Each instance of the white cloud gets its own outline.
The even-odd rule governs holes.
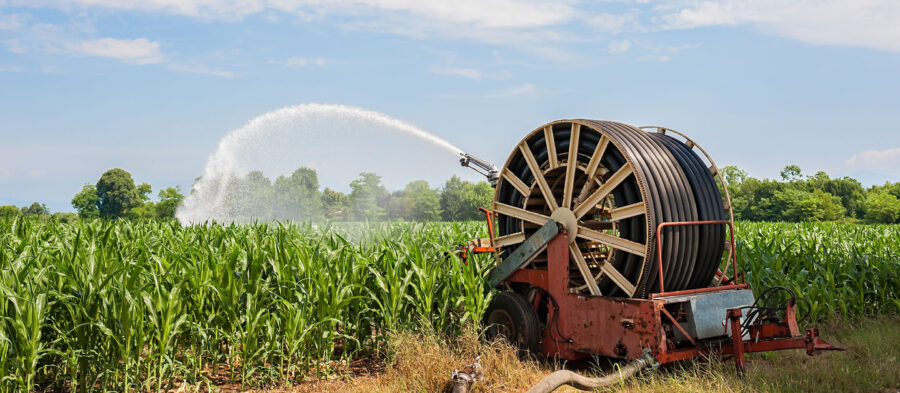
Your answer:
[[[236,78],[237,75],[229,71],[219,70],[210,68],[204,64],[195,63],[197,64],[170,64],[167,68],[173,71],[196,74],[216,76],[226,78]]]
[[[20,66],[0,66],[0,72],[16,72],[14,73],[23,72],[24,68]]]
[[[63,45],[65,51],[72,54],[83,56],[90,56],[116,59],[127,63],[144,64],[153,64],[163,62],[163,57],[160,51],[160,46],[159,42],[149,40],[145,38],[130,39],[100,38],[98,39],[70,42]]]
[[[487,95],[487,98],[512,98],[531,97],[536,96],[538,92],[536,87],[531,84],[526,83],[521,85],[512,87],[506,90],[496,93]]]
[[[462,39],[514,47],[547,58],[572,58],[574,54],[562,52],[553,46],[562,40],[580,39],[565,30],[568,22],[581,23],[582,16],[575,6],[576,0],[333,0],[326,1],[318,0],[142,0],[6,0],[13,5],[25,7],[50,7],[74,12],[97,8],[175,14],[203,20],[237,21],[254,14],[268,20],[281,20],[282,16],[298,18],[305,22],[326,20],[342,28],[363,30],[370,32],[402,35],[415,38]]]
[[[432,68],[431,73],[441,75],[448,75],[459,76],[464,78],[476,80],[480,80],[483,76],[482,72],[476,69],[470,68],[443,67]]]
[[[309,67],[313,66],[318,67],[323,67],[331,63],[328,59],[320,58],[314,58],[298,57],[300,56],[287,59],[284,63],[285,66],[292,67]]]
[[[608,47],[610,52],[617,53],[625,52],[629,50],[632,46],[632,42],[627,39],[624,40],[611,42]]]
[[[406,13],[421,18],[445,22],[497,28],[514,28],[548,26],[566,21],[576,14],[570,0],[552,0],[548,1],[526,0],[335,0],[328,1],[312,0],[285,1],[281,0],[145,0],[141,1],[125,0],[13,0],[12,5],[29,6],[46,6],[69,9],[75,6],[108,8],[112,9],[162,12],[206,19],[238,20],[247,16],[272,11],[292,13],[309,18],[331,13],[358,14],[374,10]]]
[[[14,39],[5,42],[9,51],[16,54],[24,54],[28,53],[29,48],[23,43],[20,40]]]
[[[23,26],[29,17],[27,14],[0,14],[0,30],[15,30]]]
[[[642,30],[634,14],[616,14],[600,13],[589,18],[588,23],[597,30],[602,32],[616,34],[620,33],[624,31]]]
[[[786,37],[817,45],[832,45],[865,47],[889,51],[900,51],[900,1],[894,0],[741,0],[721,0],[717,1],[702,1],[689,6],[679,7],[673,12],[666,13],[662,18],[670,30],[708,26],[725,26],[750,25],[768,33]]]
[[[854,155],[845,161],[846,165],[852,168],[875,170],[890,170],[896,172],[900,165],[900,147],[881,150],[869,150]]]

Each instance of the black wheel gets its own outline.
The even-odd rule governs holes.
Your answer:
[[[486,328],[485,336],[490,341],[500,336],[504,336],[522,350],[540,354],[541,333],[537,315],[531,304],[520,294],[513,292],[501,292],[493,298],[484,315],[483,322]]]

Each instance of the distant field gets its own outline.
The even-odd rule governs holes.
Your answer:
[[[382,357],[390,348],[389,331],[424,333],[431,336],[455,337],[477,322],[491,295],[485,292],[482,278],[493,260],[483,255],[466,264],[444,253],[456,245],[486,234],[482,223],[408,223],[316,225],[302,224],[210,225],[183,228],[171,222],[88,221],[64,224],[34,220],[0,222],[0,369],[0,392],[40,389],[138,391],[168,389],[185,382],[193,386],[232,384],[238,386],[282,386],[344,372],[346,361],[366,356]],[[811,301],[810,317],[816,320],[853,319],[899,312],[900,306],[900,226],[860,226],[848,224],[766,224],[739,223],[738,257],[750,283],[758,290],[774,284],[791,288]]]

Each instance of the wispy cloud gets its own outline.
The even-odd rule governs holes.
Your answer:
[[[533,97],[538,94],[538,89],[533,85],[529,83],[520,85],[511,87],[511,88],[487,95],[487,98],[516,98]]]
[[[232,72],[228,71],[209,68],[207,65],[199,63],[185,64],[174,63],[168,65],[167,68],[173,71],[185,73],[216,76],[226,78],[235,78],[238,76]]]
[[[325,2],[316,0],[283,1],[245,0],[218,1],[210,0],[145,0],[141,1],[123,0],[36,0],[12,0],[13,5],[40,5],[69,9],[74,6],[89,7],[98,7],[110,9],[161,12],[205,19],[238,20],[248,16],[274,11],[295,14],[307,18],[330,14],[361,14],[374,11],[401,13],[421,19],[494,28],[529,28],[552,25],[571,19],[577,13],[570,0],[531,1],[527,0],[458,0],[451,2],[440,0],[333,0]]]
[[[431,74],[444,75],[448,75],[457,76],[469,79],[476,80],[480,80],[483,76],[482,72],[476,69],[472,68],[448,67],[436,67],[431,69]]]
[[[631,40],[626,39],[624,40],[616,41],[612,42],[608,45],[609,51],[615,53],[619,53],[628,51],[632,46]]]
[[[616,34],[624,32],[643,31],[644,29],[640,24],[636,15],[631,13],[618,14],[604,13],[599,13],[587,19],[588,24],[600,32]]]
[[[77,22],[60,25],[33,22],[22,26],[17,38],[10,39],[4,42],[10,52],[18,54],[36,53],[55,54],[63,54],[78,57],[94,57],[110,59],[129,64],[142,65],[161,65],[170,70],[177,72],[210,75],[228,78],[237,77],[234,73],[209,67],[200,58],[180,56],[176,53],[164,53],[161,42],[144,37],[137,38],[91,37],[97,32],[89,23]],[[27,70],[17,66],[0,66],[0,72],[25,72],[56,73],[61,72],[54,66],[46,65]],[[215,52],[212,56],[206,55],[206,59],[222,57],[220,52]]]
[[[290,58],[283,62],[284,65],[290,67],[323,67],[333,63],[329,60],[324,58],[311,58],[298,56]]]
[[[549,92],[539,89],[529,82],[524,84],[516,85],[503,89],[481,93],[443,94],[436,95],[435,97],[445,99],[453,99],[451,100],[462,99],[468,100],[477,99],[515,99],[535,97],[539,95],[550,94],[556,94],[559,92]]]
[[[702,45],[698,43],[694,43],[679,45],[660,45],[650,41],[644,40],[631,40],[629,48],[633,46],[640,49],[640,52],[644,54],[638,58],[645,61],[667,62],[671,61],[675,55],[686,50],[697,48]]]
[[[143,64],[154,64],[163,62],[164,58],[160,50],[160,46],[159,42],[149,40],[145,38],[129,39],[103,38],[98,39],[70,42],[63,44],[64,52],[80,56],[91,56],[109,58],[115,59],[126,63]]]
[[[259,15],[268,20],[279,20],[289,17],[299,18],[305,22],[316,21],[331,23],[344,28],[407,36],[417,38],[463,39],[513,47],[549,58],[560,51],[554,47],[558,42],[573,38],[567,30],[567,23],[580,20],[581,16],[573,0],[458,0],[450,2],[443,0],[306,0],[290,1],[268,0],[231,0],[227,1],[195,0],[6,0],[17,6],[28,7],[51,7],[71,12],[98,9],[163,13],[179,15],[205,20],[239,21],[251,15]]]
[[[845,161],[845,164],[852,168],[871,169],[878,169],[890,167],[895,169],[900,167],[900,147],[894,148],[880,150],[868,150],[854,155]]]
[[[4,14],[0,13],[0,30],[14,30],[18,29],[23,26],[28,19],[29,19],[29,15],[25,14]]]
[[[764,32],[790,38],[817,45],[832,45],[864,47],[889,51],[900,51],[900,2],[893,0],[868,0],[862,1],[828,0],[721,0],[717,1],[702,1],[679,7],[665,13],[661,18],[668,29],[682,29],[709,26],[724,26],[751,25]]]

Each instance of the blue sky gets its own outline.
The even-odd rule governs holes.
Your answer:
[[[539,125],[560,118],[598,118],[640,125],[663,125],[687,133],[708,150],[719,165],[738,165],[754,176],[774,178],[785,164],[798,164],[807,174],[820,170],[857,177],[866,184],[900,180],[900,3],[893,0],[842,1],[822,0],[619,1],[397,0],[276,1],[256,0],[74,0],[0,1],[0,204],[46,203],[53,210],[70,210],[69,201],[84,183],[92,183],[108,168],[121,167],[157,188],[179,185],[186,191],[224,135],[264,112],[307,102],[345,104],[374,110],[408,121],[500,164],[522,136]]]

